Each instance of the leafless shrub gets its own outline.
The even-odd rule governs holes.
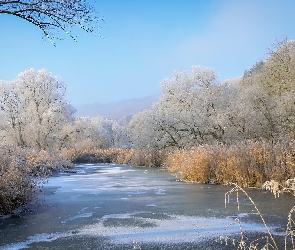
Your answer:
[[[30,149],[24,149],[12,146],[1,146],[0,149],[0,214],[10,214],[20,207],[25,206],[36,197],[41,189],[43,184],[50,175],[52,171],[59,170],[65,167],[71,167],[71,163],[61,156],[43,151],[37,151]]]

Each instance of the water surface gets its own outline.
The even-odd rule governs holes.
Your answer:
[[[81,165],[76,167],[77,173],[61,173],[51,177],[41,193],[39,202],[31,205],[23,212],[18,215],[0,219],[0,249],[139,249],[145,246],[155,246],[146,249],[165,249],[165,245],[177,244],[182,249],[188,244],[196,244],[210,238],[212,242],[222,235],[239,235],[239,226],[234,223],[237,215],[240,219],[244,230],[254,232],[265,232],[264,226],[260,221],[256,211],[247,198],[243,196],[239,197],[240,211],[237,211],[236,198],[232,195],[226,210],[224,204],[224,195],[231,187],[224,186],[177,182],[173,176],[162,169],[132,167],[127,165]],[[247,189],[249,195],[254,199],[272,230],[276,234],[283,234],[288,213],[294,204],[294,198],[288,195],[275,199],[272,194],[253,189]]]

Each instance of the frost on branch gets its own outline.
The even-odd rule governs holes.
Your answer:
[[[60,1],[56,0],[26,0],[18,1],[0,0],[0,14],[6,14],[15,16],[25,20],[39,28],[44,34],[47,37],[52,41],[56,39],[62,39],[58,32],[61,31],[65,33],[75,40],[75,38],[70,31],[76,26],[90,33],[97,33],[100,27],[99,23],[103,22],[103,19],[99,17],[94,8],[95,7],[84,0],[64,0]]]

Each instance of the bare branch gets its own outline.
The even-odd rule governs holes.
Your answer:
[[[72,29],[76,26],[87,32],[97,34],[101,28],[100,23],[104,22],[103,18],[96,13],[95,8],[84,0],[63,0],[59,1],[51,0],[25,0],[21,1],[17,0],[12,1],[0,0],[0,14],[6,14],[15,16],[25,20],[31,23],[40,29],[47,38],[52,42],[56,39],[62,39],[57,33],[61,31],[67,34],[74,40],[76,40],[74,35],[72,33]]]

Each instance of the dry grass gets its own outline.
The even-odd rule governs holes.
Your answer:
[[[80,163],[108,163],[129,164],[135,166],[157,167],[162,166],[165,159],[166,154],[164,152],[155,150],[134,150],[112,149],[101,149],[89,148],[91,149],[79,150],[75,149],[69,150],[62,150],[61,155],[72,162],[77,164]]]
[[[239,225],[241,238],[238,241],[238,247],[237,249],[269,249],[279,249],[275,240],[263,216],[259,210],[255,203],[245,190],[235,183],[228,183],[228,185],[232,186],[232,189],[225,194],[225,208],[229,201],[229,197],[232,195],[236,195],[236,201],[238,210],[240,210],[240,193],[241,193],[246,196],[246,197],[251,203],[255,210],[259,216],[263,224],[264,225],[268,235],[267,237],[259,238],[252,240],[247,238],[244,231],[242,230],[242,226],[240,221],[237,217],[235,221],[238,225]],[[257,242],[267,239],[263,247],[261,248],[257,248]]]
[[[286,143],[252,142],[242,143],[235,145],[228,146],[222,145],[210,145],[202,146],[189,150],[181,150],[170,153],[167,158],[165,164],[170,171],[177,174],[178,178],[185,181],[189,181],[207,183],[211,182],[219,184],[225,184],[229,182],[236,183],[243,187],[260,187],[266,180],[274,179],[280,182],[295,176],[295,144],[293,140]]]
[[[295,212],[295,206],[291,209],[288,215],[284,243],[279,244],[274,237],[271,232],[264,218],[256,204],[243,188],[238,185],[234,183],[228,183],[228,185],[232,186],[232,189],[225,194],[225,207],[229,202],[229,196],[236,196],[236,202],[238,210],[240,210],[240,203],[241,195],[244,195],[251,203],[261,220],[261,221],[265,227],[267,234],[257,238],[253,239],[248,238],[242,228],[242,224],[238,217],[234,222],[227,226],[229,227],[234,224],[238,224],[240,229],[240,239],[220,236],[219,243],[231,245],[238,247],[235,249],[251,249],[255,250],[276,249],[274,250],[283,249],[295,249],[295,220],[294,216]],[[293,178],[281,183],[273,180],[265,182],[262,187],[263,189],[268,190],[272,192],[276,198],[282,193],[291,193],[294,197],[295,188],[294,181],[295,183],[295,178]]]
[[[243,187],[260,187],[265,181],[273,179],[280,182],[295,176],[295,142],[293,141],[274,143],[264,141],[260,142],[252,142],[251,141],[229,146],[223,145],[207,145],[201,146],[187,150],[162,151],[154,150],[133,150],[111,149],[95,149],[95,148],[80,150],[77,149],[65,150],[61,152],[62,156],[74,163],[108,163],[129,164],[135,166],[145,166],[149,167],[154,166],[164,166],[170,171],[175,174],[177,179],[184,181],[207,183],[225,184],[229,182],[236,183]]]
[[[50,176],[52,171],[58,171],[65,167],[70,167],[73,165],[61,156],[43,151],[37,151],[29,149],[22,149],[17,147],[1,146],[0,149],[0,214],[10,214],[20,207],[24,206],[34,199],[39,192],[45,180]]]
[[[211,172],[210,155],[209,157],[210,151],[205,147],[200,147],[190,150],[183,150],[172,152],[168,155],[167,160],[165,164],[169,171],[176,174],[179,180],[192,181],[205,183],[211,181]]]

